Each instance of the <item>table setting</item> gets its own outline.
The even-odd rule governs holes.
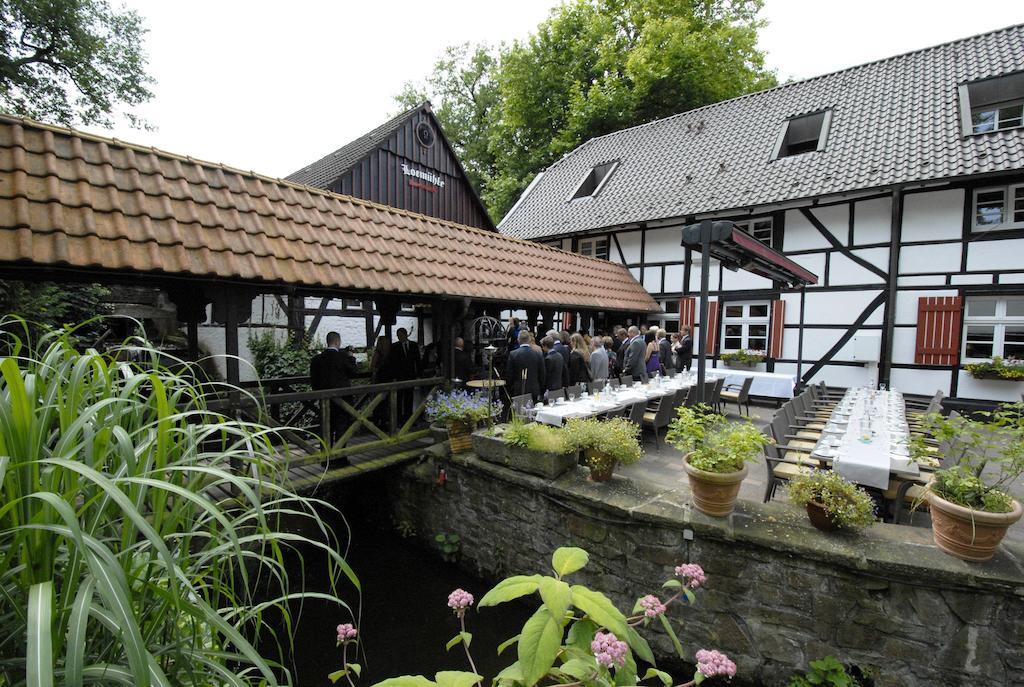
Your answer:
[[[588,417],[627,407],[638,402],[646,402],[669,395],[682,388],[692,386],[697,376],[681,374],[673,378],[664,377],[657,375],[646,383],[636,381],[630,386],[620,386],[613,389],[607,387],[603,390],[593,393],[581,392],[578,398],[574,396],[564,399],[559,399],[553,403],[538,403],[532,407],[528,405],[526,411],[532,420],[555,426],[561,426],[566,419]]]

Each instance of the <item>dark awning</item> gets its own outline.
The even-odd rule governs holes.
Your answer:
[[[710,257],[719,260],[724,267],[733,271],[744,270],[763,277],[795,286],[816,284],[818,280],[816,276],[784,255],[737,228],[733,222],[725,221],[712,222],[711,241],[709,247]],[[682,234],[682,245],[700,249],[702,222],[684,227]]]

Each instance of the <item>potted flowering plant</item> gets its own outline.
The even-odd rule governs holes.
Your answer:
[[[740,349],[740,350],[722,353],[719,357],[728,367],[740,367],[751,368],[760,363],[765,361],[766,355],[764,351],[749,349]]]
[[[788,484],[789,499],[792,503],[806,508],[811,523],[820,530],[851,529],[870,525],[875,521],[873,501],[866,491],[845,479],[834,470],[813,470],[795,477]]]
[[[584,462],[589,467],[591,481],[602,482],[609,480],[617,464],[629,465],[638,462],[643,455],[639,439],[639,427],[621,416],[607,420],[600,420],[596,418],[574,418],[568,420],[563,430],[567,444],[573,450],[582,450],[584,454]]]
[[[991,413],[978,413],[983,419],[977,420],[961,416],[952,417],[930,414],[923,417],[923,428],[950,452],[945,461],[949,466],[935,471],[933,480],[928,484],[926,496],[931,514],[934,543],[944,552],[964,560],[979,562],[990,560],[1009,527],[1024,515],[1021,504],[1009,494],[1009,488],[1024,472],[1024,403],[1008,404]]]
[[[771,440],[748,421],[731,421],[715,413],[707,405],[699,404],[693,407],[682,406],[677,411],[677,416],[669,426],[666,440],[684,453],[684,468],[688,475],[695,507],[705,514],[717,517],[725,517],[733,511],[741,482],[747,475],[746,463],[755,460]]]
[[[1024,362],[1013,358],[1004,359],[996,355],[989,361],[965,364],[964,368],[971,376],[977,379],[991,379],[1011,381],[1024,381]]]
[[[447,426],[452,453],[460,453],[470,450],[472,443],[471,434],[476,425],[496,414],[498,408],[489,402],[485,395],[473,394],[463,390],[452,390],[454,391],[437,393],[427,401],[426,412],[431,421]]]

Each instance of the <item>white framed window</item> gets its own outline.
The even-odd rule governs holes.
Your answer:
[[[997,356],[1008,358],[1024,359],[1024,296],[994,297],[970,297],[966,299],[962,356],[966,362],[985,360]]]
[[[1024,126],[1024,71],[964,84],[959,87],[962,123],[964,135],[984,134]]]
[[[591,257],[607,260],[609,255],[608,242],[608,237],[597,237],[595,238],[583,238],[578,240],[578,248],[577,252],[581,255]]]
[[[616,160],[605,163],[596,165],[590,169],[584,177],[575,191],[569,199],[569,201],[593,197],[597,195],[608,181],[620,162]]]
[[[743,349],[767,351],[770,315],[770,303],[766,302],[737,303],[729,302],[723,303],[722,328],[723,326],[721,351],[735,351]]]
[[[977,231],[1017,228],[1024,228],[1024,184],[1017,184],[1008,186],[979,189],[975,190],[973,196],[972,221],[972,230]]]
[[[766,217],[734,222],[736,226],[756,239],[770,247],[772,246],[773,228],[773,219],[770,217]]]

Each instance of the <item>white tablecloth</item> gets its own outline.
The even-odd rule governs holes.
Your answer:
[[[617,409],[622,409],[638,402],[645,402],[669,395],[689,384],[683,381],[665,380],[661,383],[631,387],[615,392],[601,392],[596,398],[593,396],[551,405],[545,403],[543,407],[536,409],[534,419],[538,422],[555,426],[563,425],[564,419],[589,417]]]
[[[793,398],[796,379],[795,375],[772,373],[750,370],[744,370],[724,368],[716,368],[716,372],[726,374],[726,384],[741,386],[745,377],[754,377],[749,393],[754,396],[769,397],[788,399]]]

